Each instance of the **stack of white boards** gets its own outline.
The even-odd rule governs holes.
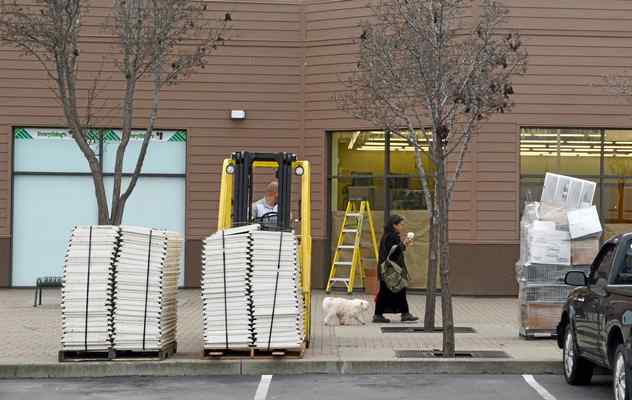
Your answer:
[[[78,226],[73,229],[67,250],[65,260],[62,293],[62,351],[99,351],[108,350],[112,345],[112,301],[113,279],[113,262],[117,252],[119,236],[119,227],[113,226]]]
[[[221,349],[234,349],[243,350],[251,347],[254,341],[252,319],[252,301],[250,283],[252,268],[252,237],[251,232],[259,229],[259,225],[251,225],[243,227],[229,229],[218,232],[204,240],[203,246],[202,273],[203,342],[204,349],[214,350]]]
[[[281,349],[292,349],[299,348],[304,340],[304,332],[302,294],[299,283],[300,277],[297,260],[297,240],[292,232],[255,231],[251,233],[253,238],[252,253],[252,275],[250,282],[252,290],[253,320],[255,335],[255,348],[268,350]]]
[[[176,342],[177,314],[177,287],[183,240],[179,233],[138,227],[122,226],[120,232],[120,244],[114,266],[115,274],[114,281],[113,344],[115,350],[146,351],[159,351]]]
[[[204,329],[204,350],[211,350],[287,350],[301,348],[304,341],[304,312],[299,268],[297,261],[297,238],[290,232],[262,231],[260,226],[255,224],[217,232],[204,241],[203,252],[202,292]]]

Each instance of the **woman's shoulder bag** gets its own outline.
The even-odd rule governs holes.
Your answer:
[[[390,259],[392,255],[398,247],[398,245],[394,245],[391,249],[386,259],[380,266],[380,272],[382,279],[390,291],[394,293],[397,293],[408,286],[408,275],[406,269],[401,266]]]

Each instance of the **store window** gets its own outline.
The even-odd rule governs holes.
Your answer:
[[[594,202],[598,209],[604,225],[604,239],[632,229],[632,130],[616,129],[576,129],[564,128],[560,129],[522,128],[521,133],[521,205],[526,201],[538,200],[540,198],[545,172],[559,173],[593,181],[598,184]]]
[[[407,230],[415,232],[417,241],[407,254],[407,263],[411,272],[411,287],[424,288],[426,284],[427,259],[428,245],[427,241],[428,217],[423,187],[416,167],[415,150],[404,137],[394,134],[387,135],[384,131],[347,131],[331,133],[331,169],[330,182],[331,208],[330,212],[331,224],[332,252],[334,249],[348,200],[368,200],[372,209],[378,237],[381,235],[385,215],[398,214],[405,218]],[[370,256],[368,235],[365,235],[366,261],[376,263]],[[420,131],[417,135],[418,141],[423,147],[427,137]],[[424,158],[425,167],[429,171],[430,163]]]
[[[12,232],[12,286],[33,286],[37,278],[42,276],[61,275],[63,271],[63,258],[70,232],[75,225],[94,224],[98,222],[94,188],[88,163],[67,129],[32,127],[16,127],[14,131],[12,210],[13,227]],[[123,223],[172,230],[185,233],[186,181],[186,155],[187,131],[156,131],[150,141],[149,148],[139,180],[126,206]],[[121,139],[121,130],[104,129],[87,133],[89,144],[99,159],[110,206],[114,179],[114,163],[116,151]],[[127,188],[130,180],[129,173],[133,171],[139,155],[144,131],[134,131],[126,152],[124,167],[123,189]],[[184,284],[184,257],[180,269],[179,284]]]

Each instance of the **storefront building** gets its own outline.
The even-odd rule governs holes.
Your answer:
[[[414,153],[396,138],[389,138],[377,127],[369,126],[340,111],[332,97],[343,88],[341,78],[355,67],[360,22],[370,15],[364,0],[328,0],[208,2],[209,13],[231,11],[234,23],[229,39],[204,70],[164,92],[158,126],[163,136],[154,138],[150,152],[151,161],[127,211],[124,222],[181,230],[186,235],[186,261],[181,283],[189,287],[199,286],[201,240],[215,230],[222,160],[236,150],[291,152],[313,164],[312,194],[314,285],[323,287],[329,269],[331,241],[336,239],[340,215],[350,194],[368,197],[375,211],[375,220],[381,225],[385,211],[403,214],[422,242],[427,219],[421,187],[412,160]],[[632,36],[627,19],[632,18],[632,4],[622,0],[601,0],[598,10],[590,0],[504,0],[511,13],[510,25],[521,32],[529,53],[528,75],[515,79],[514,112],[496,116],[482,127],[472,146],[454,196],[450,219],[451,260],[453,287],[457,294],[492,295],[515,295],[514,265],[518,257],[520,212],[524,199],[538,199],[545,170],[592,179],[600,185],[595,199],[608,234],[628,229],[632,223],[632,194],[628,164],[632,162],[632,106],[608,93],[603,76],[628,70],[632,59]],[[72,142],[63,137],[64,117],[39,64],[8,48],[0,48],[0,286],[31,286],[36,276],[60,274],[68,231],[73,225],[96,220],[92,191],[84,162],[73,153]],[[85,68],[97,71],[112,38],[96,36],[87,38],[82,53]],[[109,156],[121,121],[110,116],[101,123],[115,135],[97,141],[106,176],[112,171]],[[423,244],[409,256],[415,287],[425,287]],[[140,88],[135,127],[144,127],[150,97],[147,87]],[[104,90],[105,97],[118,98],[123,82],[117,80],[114,66],[108,66],[114,78]],[[234,121],[229,118],[229,110],[246,110],[246,120]],[[105,9],[94,8],[94,24]],[[117,115],[110,109],[105,115]]]

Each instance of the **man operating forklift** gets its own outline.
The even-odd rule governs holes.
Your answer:
[[[271,224],[276,224],[278,212],[278,183],[276,180],[271,182],[267,185],[264,197],[252,204],[252,216],[255,221],[260,222],[265,222]]]

